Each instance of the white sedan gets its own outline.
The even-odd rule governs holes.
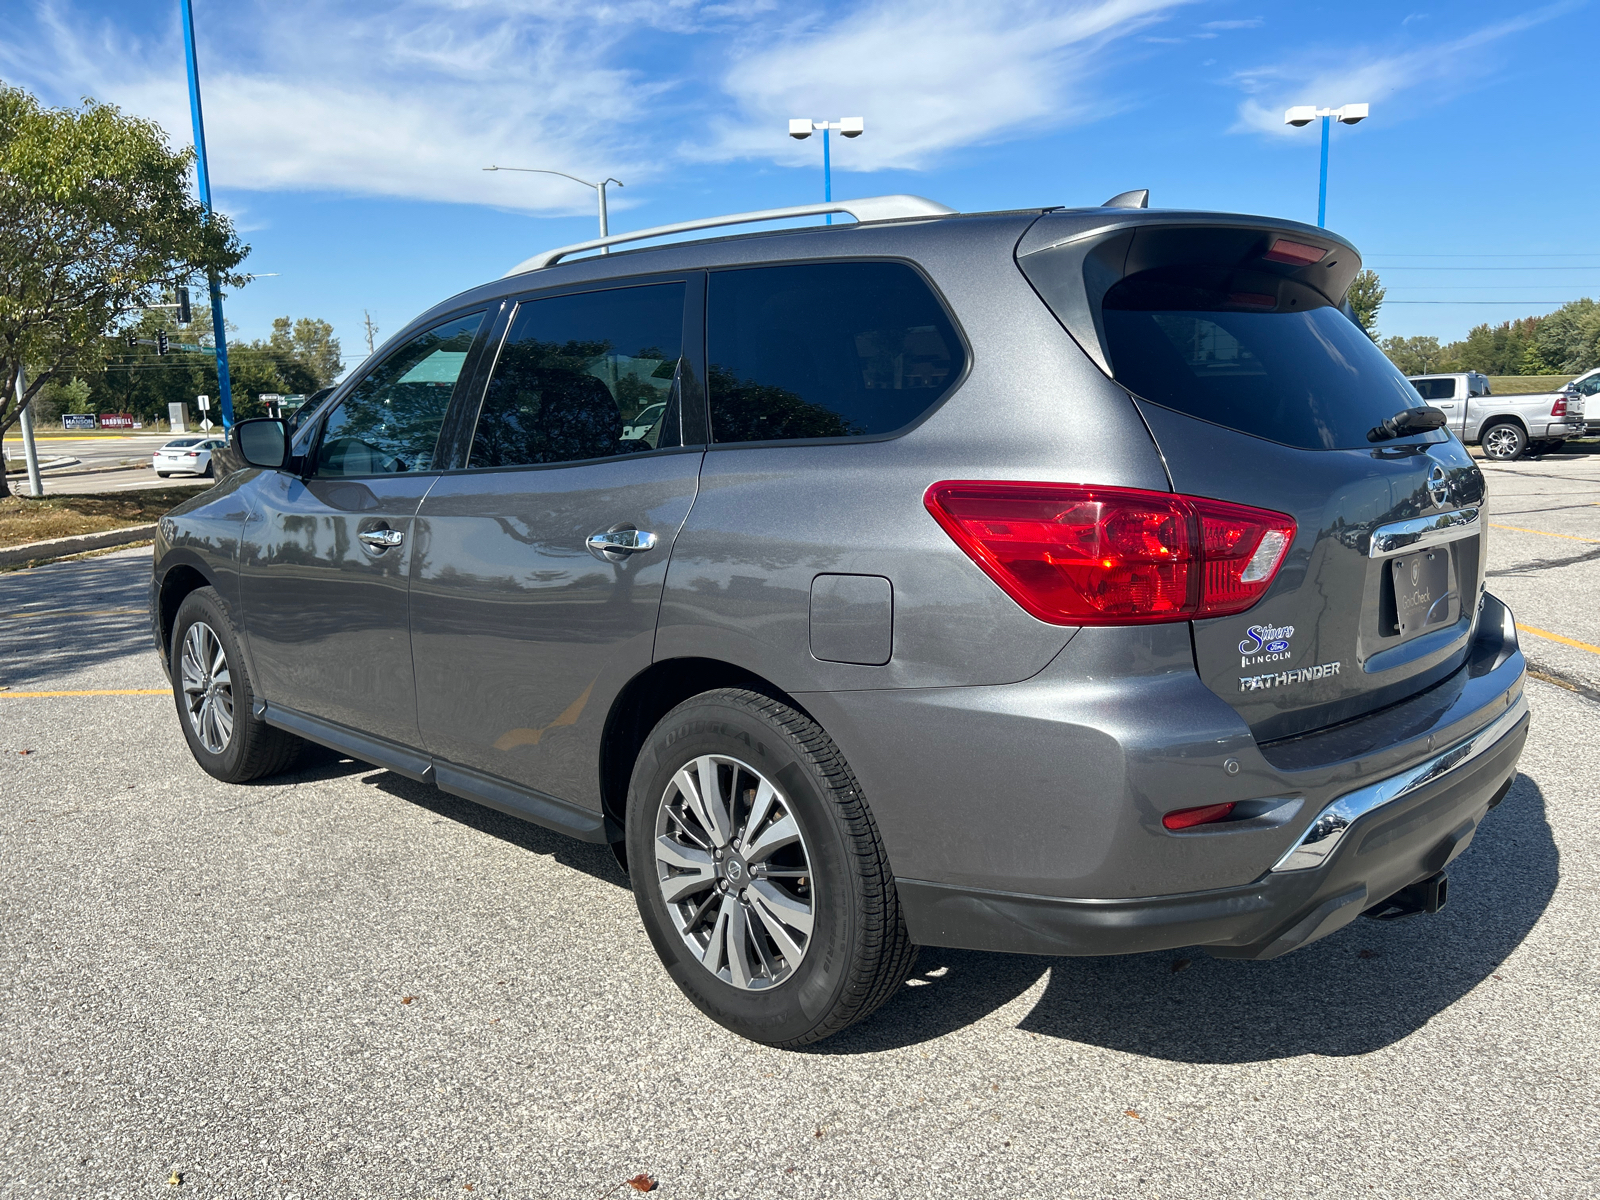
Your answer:
[[[196,474],[208,477],[215,476],[211,458],[212,452],[223,447],[225,443],[222,439],[207,437],[185,437],[171,440],[154,452],[152,464],[157,476],[164,478],[176,473]]]

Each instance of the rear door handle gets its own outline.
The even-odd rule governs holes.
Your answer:
[[[633,529],[621,529],[593,534],[586,539],[586,545],[591,551],[608,557],[625,556],[653,549],[658,543],[657,535],[649,531]]]
[[[368,546],[377,549],[385,549],[395,547],[403,544],[404,538],[403,532],[391,529],[366,530],[359,534],[359,540]]]

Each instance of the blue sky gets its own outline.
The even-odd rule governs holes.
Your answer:
[[[1461,337],[1472,324],[1534,313],[1600,290],[1600,161],[1593,128],[1600,105],[1600,0],[1531,5],[1474,2],[1263,4],[1239,0],[889,0],[860,4],[614,0],[194,0],[214,193],[254,249],[246,267],[265,276],[227,300],[228,318],[245,338],[264,336],[276,314],[332,320],[351,362],[366,352],[361,317],[369,310],[382,339],[436,300],[498,274],[536,250],[594,236],[593,192],[558,178],[481,171],[492,162],[624,180],[612,194],[612,230],[821,199],[820,142],[788,139],[786,118],[864,116],[867,134],[835,145],[835,196],[914,192],[966,211],[1096,203],[1125,188],[1151,187],[1154,206],[1264,213],[1315,221],[1318,131],[1281,125],[1285,105],[1370,102],[1370,120],[1334,130],[1328,224],[1354,241],[1390,287],[1383,332]],[[176,144],[191,140],[177,0],[5,0],[0,7],[0,76],[58,104],[89,94],[162,122]]]

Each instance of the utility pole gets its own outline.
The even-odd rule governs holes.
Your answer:
[[[363,309],[366,341],[369,358],[375,353],[375,336],[378,332],[378,328],[371,319],[370,313]]]
[[[187,71],[197,162],[197,176],[200,196],[208,221],[212,213],[212,204],[195,46],[191,0],[181,0]],[[230,429],[234,422],[224,320],[219,282],[215,270],[208,273],[219,384],[219,400],[225,430]]]
[[[20,418],[25,458],[31,498],[39,498],[43,496],[43,491],[34,432],[33,415],[31,406],[21,407],[25,394],[25,373],[22,365],[19,361],[16,379],[16,401],[21,410]]]

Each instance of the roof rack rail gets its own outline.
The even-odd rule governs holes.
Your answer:
[[[570,255],[628,242],[711,228],[842,212],[862,222],[954,215],[958,211],[920,196],[899,194],[755,211],[676,223],[592,240],[541,252],[523,261],[506,273],[508,277],[545,268]]]

